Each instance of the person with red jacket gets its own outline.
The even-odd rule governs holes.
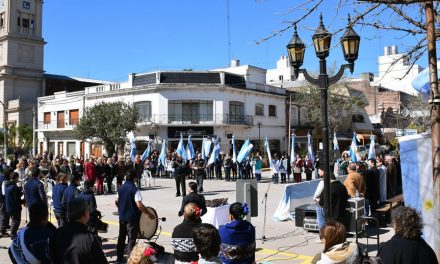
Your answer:
[[[87,161],[84,167],[84,174],[85,180],[89,180],[90,181],[95,182],[97,177],[96,166],[95,168],[94,158],[90,156],[89,161],[88,163]]]

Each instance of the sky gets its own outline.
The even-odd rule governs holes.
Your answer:
[[[126,0],[122,1],[104,0],[46,0],[43,5],[43,37],[47,43],[45,49],[44,66],[46,73],[115,81],[126,81],[129,73],[140,73],[161,70],[181,70],[185,69],[204,70],[225,67],[229,64],[229,58],[239,59],[242,65],[247,64],[267,69],[276,68],[276,62],[281,56],[287,54],[286,47],[293,33],[292,29],[259,45],[255,43],[275,31],[287,27],[293,19],[301,15],[302,9],[288,12],[300,0],[229,0],[230,45],[228,45],[228,37],[227,0]],[[383,48],[387,45],[407,45],[412,39],[399,39],[390,32],[380,33],[364,28],[354,28],[362,38],[359,58],[356,62],[354,77],[364,72],[371,72],[377,74],[377,57],[383,54]],[[331,4],[324,5],[319,11],[323,13],[325,25],[331,33],[346,23],[347,9],[337,14],[331,0],[326,2]],[[310,44],[313,32],[320,22],[317,13],[299,25],[298,33],[306,44]],[[311,71],[318,71],[318,60],[314,54],[313,46],[306,50],[304,67]],[[330,64],[338,65],[345,63],[340,46],[334,46],[328,60]],[[340,35],[333,38],[333,43],[337,43]],[[419,64],[426,67],[425,57]]]

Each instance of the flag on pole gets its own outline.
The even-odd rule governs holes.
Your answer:
[[[186,156],[185,153],[184,145],[183,140],[183,136],[181,133],[180,138],[177,149],[176,148],[176,153],[181,156],[183,157]]]
[[[207,164],[209,165],[215,162],[217,158],[217,156],[220,152],[220,146],[216,138],[214,141],[214,146],[210,157]]]
[[[420,72],[414,79],[411,84],[414,89],[421,94],[423,102],[427,103],[429,99],[430,91],[430,82],[429,78],[430,76],[429,71],[429,67],[427,67],[427,68]],[[437,69],[437,74],[440,74],[440,68]]]
[[[187,153],[188,160],[189,159],[193,159],[195,158],[195,154],[193,145],[191,139],[191,135],[188,136],[188,141],[186,149]]]
[[[232,135],[232,140],[231,140],[233,152],[232,150],[232,161],[235,163],[237,161],[236,148],[235,141],[235,137],[236,136]]]
[[[291,137],[291,142],[290,159],[290,164],[291,164],[296,161],[295,146],[295,139],[296,135],[294,134],[292,134]]]
[[[205,161],[206,161],[207,158],[210,152],[211,145],[212,141],[205,138],[203,139],[202,148],[202,156]]]
[[[370,138],[371,142],[370,140],[370,145],[368,155],[368,159],[376,159],[375,142],[375,136],[373,135],[372,134]]]
[[[336,132],[334,132],[333,143],[333,148],[335,151],[340,149],[339,148],[339,147],[336,135]]]
[[[237,162],[240,163],[249,155],[252,150],[253,146],[254,145],[250,143],[250,139],[248,138],[244,143],[240,150],[239,154],[237,156]]]
[[[309,159],[312,163],[313,165],[315,161],[315,158],[313,148],[313,142],[312,137],[309,133],[308,135],[308,153]]]
[[[147,146],[141,157],[142,162],[143,162],[150,156],[151,152],[151,142],[148,142]]]
[[[136,147],[136,143],[135,138],[133,132],[129,132],[127,135],[128,138],[131,144],[131,148],[130,155],[132,161],[134,161],[136,157],[137,152]]]
[[[271,155],[269,141],[268,143],[268,139],[266,136],[264,144],[265,148],[266,146],[266,151],[267,153],[270,166],[271,170],[273,170],[273,164]]]
[[[357,137],[355,131],[353,134],[352,142],[350,148],[350,152],[349,150],[351,160],[352,162],[356,162],[358,161],[356,153],[357,153]]]
[[[161,164],[165,166],[166,164],[166,142],[164,138],[162,142],[161,151],[159,157],[159,162],[160,160]]]

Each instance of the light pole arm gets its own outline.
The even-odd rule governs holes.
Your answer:
[[[341,65],[339,70],[334,76],[330,77],[329,78],[329,85],[332,85],[339,81],[342,77],[345,71],[345,69],[350,69],[350,72],[353,73],[354,65],[354,63],[349,63],[351,64],[345,64]]]
[[[315,86],[319,86],[320,84],[320,80],[314,78],[309,75],[306,69],[300,69],[299,68],[298,73],[302,73],[304,76],[307,82],[308,82]]]

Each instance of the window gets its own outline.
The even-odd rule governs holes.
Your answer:
[[[255,107],[255,115],[258,116],[264,116],[264,105],[262,104],[256,104]]]
[[[283,75],[279,75],[279,81],[283,81]]]
[[[151,101],[144,101],[140,102],[136,102],[135,104],[138,110],[138,114],[140,122],[151,121],[152,114],[151,111]]]
[[[296,106],[291,106],[291,114],[290,119],[291,124],[290,125],[294,127],[297,127],[298,125],[298,107]]]
[[[168,103],[168,122],[183,122],[195,124],[198,124],[203,121],[206,122],[213,122],[213,101],[205,100],[169,100]]]
[[[76,148],[76,142],[67,142],[67,156],[75,156]]]
[[[307,124],[308,122],[308,108],[304,106],[300,108],[300,121],[301,125]]]
[[[5,25],[5,13],[1,13],[0,16],[0,28],[3,28]]]
[[[69,124],[72,125],[78,125],[79,121],[79,110],[77,109],[75,110],[70,110],[69,113]]]
[[[269,116],[274,117],[278,116],[277,115],[277,110],[275,105],[269,105]]]
[[[244,105],[242,102],[234,101],[230,101],[229,104],[229,123],[235,124],[239,124],[244,122]]]
[[[51,112],[45,112],[44,115],[44,119],[43,123],[46,124],[50,124],[51,122]]]

